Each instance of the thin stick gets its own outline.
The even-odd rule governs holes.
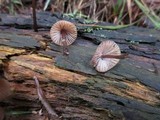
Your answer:
[[[36,81],[35,82],[37,88],[37,92],[39,99],[43,105],[50,115],[52,115],[58,117],[58,116],[52,108],[48,102],[44,94],[43,93],[42,89],[41,88],[38,80],[36,76],[35,76],[32,78]]]
[[[35,32],[38,32],[37,26],[36,15],[36,0],[32,0],[32,8],[33,22],[33,28]]]
[[[90,27],[94,29],[96,28],[100,28],[108,30],[115,30],[125,28],[133,25],[139,21],[137,21],[135,22],[130,24],[124,25],[108,26],[104,26],[95,24],[76,24],[77,26],[81,26]]]

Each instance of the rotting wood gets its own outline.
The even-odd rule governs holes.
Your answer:
[[[85,98],[92,96],[90,99],[90,100],[94,99],[92,97],[95,96],[96,101],[102,97],[99,97],[104,95],[101,93],[107,93],[114,94],[122,97],[115,101],[122,104],[127,104],[123,101],[120,100],[125,97],[128,101],[135,101],[133,102],[133,106],[137,104],[138,104],[140,110],[142,102],[143,102],[146,107],[149,111],[147,112],[151,111],[150,109],[155,109],[151,107],[145,105],[150,105],[157,106],[159,103],[158,92],[157,92],[153,89],[147,87],[140,83],[135,83],[137,82],[131,81],[130,82],[124,77],[118,77],[117,75],[117,79],[113,78],[107,78],[99,77],[101,78],[91,77],[83,77],[83,75],[79,75],[76,73],[71,72],[60,69],[54,66],[52,67],[53,60],[49,58],[46,58],[42,56],[32,55],[23,55],[21,56],[13,57],[13,59],[9,62],[6,70],[5,71],[5,77],[13,82],[16,80],[21,81],[22,76],[25,82],[24,82],[27,86],[32,88],[33,84],[27,82],[34,75],[38,76],[40,80],[43,84],[48,83],[48,79],[56,82],[55,85],[57,86],[56,84],[62,84],[62,86],[71,86],[69,87],[65,87],[68,89],[72,88],[72,91],[68,92],[63,92],[68,95],[67,99],[72,99],[71,100],[72,102],[70,103],[78,101],[77,105],[81,103],[81,101],[84,101],[84,104],[94,104],[90,106],[92,106],[95,104],[95,109],[101,108],[96,102],[92,101],[87,101]],[[48,92],[47,94],[53,99],[57,99],[53,89],[48,86],[44,85],[46,86],[45,88]],[[21,90],[17,85],[16,91],[18,92],[27,91],[23,93],[29,92],[28,94],[30,97],[29,93],[33,93],[28,91],[33,90],[29,88],[25,90],[23,86]],[[80,98],[82,97],[80,96],[85,96],[84,98]],[[52,102],[51,98],[50,100],[51,104]],[[133,112],[134,110],[136,108],[133,108]],[[83,95],[83,91],[85,94]],[[64,95],[64,99],[66,99]],[[155,110],[158,109],[157,107]],[[116,104],[115,107],[116,109]]]
[[[124,36],[115,36],[114,41],[120,45],[122,52],[129,53],[129,58],[122,60],[118,65],[108,72],[104,74],[98,73],[88,64],[97,46],[105,38],[101,38],[98,34],[93,35],[89,33],[85,34],[81,33],[76,42],[69,47],[70,54],[67,58],[61,55],[62,48],[55,45],[46,40],[45,39],[44,35],[48,35],[47,32],[43,32],[35,33],[30,31],[26,34],[19,30],[11,34],[8,30],[8,33],[3,30],[0,45],[1,71],[3,71],[1,75],[10,82],[13,93],[10,99],[3,101],[4,107],[7,110],[11,110],[15,111],[19,110],[24,111],[37,112],[41,107],[37,100],[37,94],[33,79],[33,76],[37,76],[48,100],[58,115],[62,119],[82,119],[88,120],[117,119],[150,120],[156,120],[160,119],[160,110],[159,106],[160,102],[159,88],[160,84],[160,75],[155,73],[155,66],[152,65],[155,64],[158,72],[160,72],[159,51],[159,36],[155,30],[152,31],[152,36],[148,37],[149,33],[144,36],[145,30],[143,29],[139,29],[131,26],[127,32],[127,28],[117,31],[119,35],[123,32],[133,33],[140,37],[128,37],[129,41],[125,39],[125,33]],[[41,116],[37,114],[17,116],[11,115],[6,118],[9,119],[11,118],[16,119],[44,119],[45,115]],[[130,46],[137,45],[131,42],[132,41],[139,42],[138,47],[142,47],[144,49],[134,49]],[[23,44],[27,40],[30,44]],[[110,31],[111,36],[115,31]],[[45,43],[43,47],[40,42]],[[136,33],[132,28],[136,29]],[[143,38],[143,42],[139,40]],[[156,48],[154,49],[148,49],[146,48]],[[104,35],[107,32],[103,31]],[[16,41],[18,45],[14,44]],[[121,39],[117,38],[121,37]]]
[[[40,47],[40,44],[35,40],[31,37],[30,36],[20,35],[13,33],[9,33],[3,32],[5,33],[1,32],[0,35],[0,45],[10,46],[18,48],[28,48],[35,49],[36,47]]]

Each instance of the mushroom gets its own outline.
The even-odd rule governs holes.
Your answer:
[[[59,20],[61,21],[56,22],[51,28],[50,32],[51,38],[54,43],[58,45],[63,46],[63,54],[68,55],[69,53],[67,47],[68,46],[72,44],[75,40],[77,37],[77,30],[76,26],[72,23],[68,21],[63,20]]]
[[[95,53],[91,60],[91,63],[95,69],[99,72],[105,72],[109,70],[115,66],[119,61],[119,59],[123,58],[123,54],[122,56],[121,53],[119,46],[113,41],[107,40],[108,41],[103,41],[97,48]]]

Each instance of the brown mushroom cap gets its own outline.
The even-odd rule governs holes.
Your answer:
[[[97,48],[95,53],[91,61],[91,64],[95,67],[98,72],[105,72],[109,70],[115,66],[119,61],[119,59],[113,58],[104,58],[101,56],[108,55],[121,55],[121,52],[119,47],[114,41],[106,40],[108,41],[103,41]]]
[[[64,46],[64,42],[65,42],[65,46],[67,46],[73,43],[77,37],[77,30],[76,26],[72,23],[68,21],[62,20],[61,20],[57,22],[51,27],[50,33],[52,41],[56,44],[62,46]]]

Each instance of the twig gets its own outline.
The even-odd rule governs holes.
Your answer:
[[[33,22],[33,28],[35,32],[38,32],[37,26],[36,15],[36,9],[35,11],[36,7],[36,0],[32,0],[32,8]]]
[[[105,29],[108,30],[115,30],[125,28],[133,25],[139,21],[137,21],[130,24],[124,25],[117,25],[113,26],[115,25],[111,26],[106,26],[94,24],[76,24],[77,26],[81,26],[90,27],[94,29],[99,28]]]
[[[43,105],[50,115],[52,115],[58,117],[58,116],[52,108],[48,102],[44,94],[43,93],[43,92],[41,88],[38,80],[36,76],[35,76],[32,78],[36,81],[35,82],[37,90],[37,92],[39,99]]]

